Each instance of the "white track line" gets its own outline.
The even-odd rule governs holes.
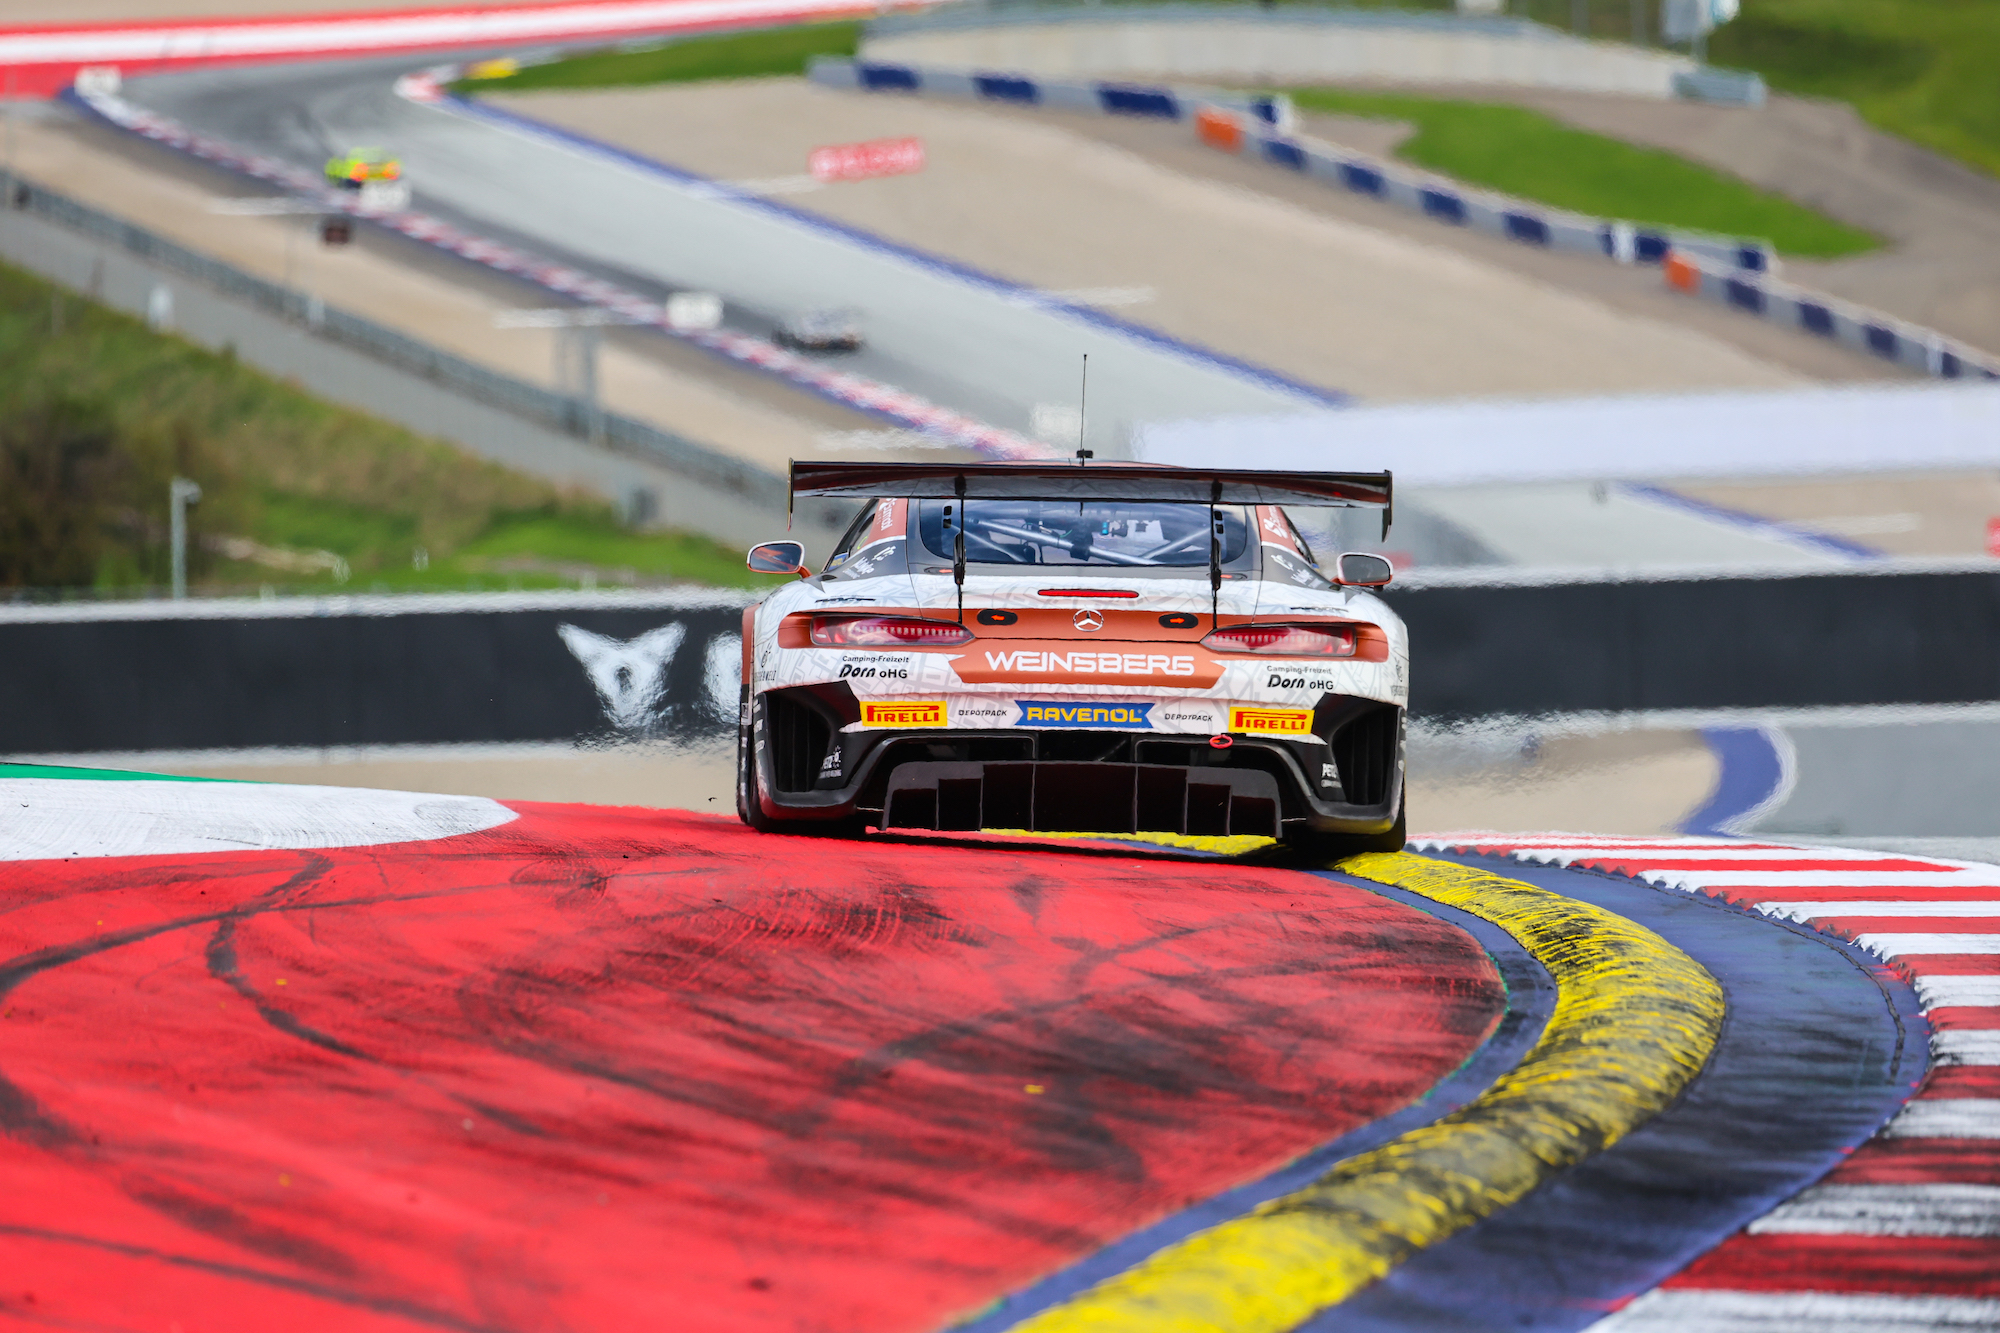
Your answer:
[[[1808,1190],[1747,1227],[1751,1234],[1860,1234],[1890,1236],[2000,1236],[2000,1186],[1950,1183],[1913,1185],[1821,1185]]]
[[[2000,1139],[2000,1100],[1972,1098],[1940,1098],[1911,1101],[1882,1131],[1884,1136],[1892,1138]]]
[[[2000,976],[1923,976],[1914,982],[1921,1003],[1927,1008],[2000,1006]]]
[[[1992,1330],[2000,1327],[2000,1300],[1927,1296],[1842,1295],[1819,1293],[1759,1293],[1678,1289],[1647,1293],[1621,1311],[1590,1326],[1594,1333],[1830,1333],[1835,1330],[1855,1330],[1867,1333],[1933,1333],[1937,1330]]]

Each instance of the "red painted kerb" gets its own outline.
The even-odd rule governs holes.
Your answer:
[[[726,820],[650,811],[520,804],[516,823],[437,842],[344,850],[13,863],[0,871],[0,1309],[46,1325],[213,1333],[418,1328],[537,1330],[914,1330],[939,1327],[1113,1239],[1407,1103],[1467,1057],[1497,1021],[1504,990],[1476,942],[1434,918],[1339,882],[1282,870],[1060,852],[759,837]]]
[[[0,27],[0,96],[47,97],[61,91],[85,67],[115,67],[129,77],[175,70],[261,62],[428,52],[487,50],[626,39],[724,27],[824,20],[878,12],[874,5],[857,5],[854,0],[553,0],[549,3],[398,9],[149,22],[114,21],[75,25],[25,25]],[[894,8],[908,7],[913,0],[898,0]]]

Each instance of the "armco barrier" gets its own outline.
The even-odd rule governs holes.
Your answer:
[[[299,290],[275,284],[0,169],[0,187],[7,207],[30,213],[115,246],[160,268],[187,276],[223,296],[292,322],[314,335],[431,382],[465,398],[580,438],[589,437],[591,424],[585,402],[485,368],[362,317],[343,311]],[[735,494],[776,514],[784,510],[786,487],[780,476],[630,418],[608,412],[600,414],[603,439],[609,447],[660,463],[700,483]]]
[[[1728,271],[1697,256],[1674,253],[1664,264],[1665,282],[1676,290],[1891,361],[1911,370],[1941,378],[2000,379],[2000,359],[1939,333],[1766,276]]]
[[[740,592],[440,595],[0,608],[0,685],[24,703],[0,712],[0,753],[37,753],[572,740],[603,736],[716,737],[734,724],[740,663]]]
[[[1099,114],[1147,117],[1189,124],[1204,143],[1431,217],[1541,248],[1596,254],[1624,263],[1661,263],[1670,252],[1696,255],[1709,262],[1753,272],[1769,272],[1774,266],[1774,253],[1766,242],[1647,227],[1619,220],[1591,218],[1465,187],[1420,171],[1288,132],[1281,102],[1273,98],[1251,99],[1204,90],[1110,82],[1067,83],[1018,73],[953,70],[819,56],[810,64],[809,79],[830,88],[949,97]]]
[[[734,710],[743,593],[552,593],[0,607],[0,699],[0,754],[69,754],[139,750],[550,741],[619,734],[722,735]],[[1412,580],[1387,595],[1409,624],[1413,649],[1412,711],[1426,718],[1990,702],[2000,700],[2000,561],[1929,567],[1887,562],[1824,573],[1529,582],[1517,570]]]
[[[1388,600],[1411,625],[1413,712],[1433,718],[1894,705],[1949,705],[2000,701],[2000,560],[1888,561],[1777,572],[1668,570],[1613,578],[1590,573],[1538,575],[1506,568],[1421,575],[1388,590]]]

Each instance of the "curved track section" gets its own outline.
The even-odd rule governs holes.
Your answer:
[[[660,812],[524,805],[495,827],[379,846],[22,860],[7,865],[0,1124],[7,1132],[0,1238],[14,1311],[64,1326],[550,1329],[655,1323],[666,1299],[680,1328],[933,1328],[1149,1222],[1407,1106],[1479,1049],[1502,1014],[1504,990],[1484,949],[1450,924],[1347,883],[1246,865],[1060,851],[759,838],[724,820]],[[232,800],[218,783],[70,783],[109,825],[162,786]],[[48,782],[7,781],[0,790],[13,809],[50,799]],[[301,819],[340,795],[296,789]]]
[[[1923,1021],[1908,987],[1852,949],[1798,925],[1753,918],[1731,907],[1616,876],[1466,856],[1446,858],[1595,905],[1669,938],[1723,987],[1729,1016],[1705,1068],[1673,1105],[1607,1150],[1554,1177],[1519,1202],[1414,1257],[1386,1279],[1306,1327],[1344,1333],[1421,1329],[1464,1333],[1501,1328],[1564,1333],[1593,1325],[1837,1166],[1903,1104],[1924,1070]]]
[[[720,293],[741,330],[767,333],[778,318],[803,308],[847,306],[866,313],[869,348],[842,365],[957,412],[1015,431],[1027,430],[1034,406],[1074,400],[1080,354],[1092,353],[1090,408],[1107,441],[1142,422],[1228,414],[1295,412],[1340,401],[1340,396],[1213,353],[744,191],[501,111],[453,99],[431,106],[398,97],[394,81],[411,63],[330,63],[320,66],[210,71],[134,80],[122,95],[205,136],[315,172],[339,145],[363,142],[393,144],[407,165],[421,211],[455,228],[565,264],[650,299],[688,287]]]

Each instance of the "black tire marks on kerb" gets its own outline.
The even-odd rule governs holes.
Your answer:
[[[798,1049],[797,1017],[762,1023],[723,998],[793,992],[826,978],[826,1031],[846,1028],[839,967],[864,944],[907,931],[904,947],[985,946],[986,938],[920,892],[892,880],[874,902],[804,891],[778,911],[755,912],[715,899],[679,902],[660,912],[631,913],[607,902],[604,917],[543,942],[460,988],[458,1009],[485,1044],[558,1072],[626,1088],[658,1103],[761,1128],[777,1142],[797,1142],[824,1131],[844,1101],[867,1102],[899,1066],[919,1061],[945,1073],[982,1074],[1006,1067],[1049,1090],[1032,1104],[1024,1147],[1058,1169],[1094,1171],[1129,1183],[1145,1181],[1147,1168],[1128,1150],[1116,1118],[1150,1113],[1106,1100],[1096,1089],[1111,1082],[1190,1097],[1212,1087],[1254,1101],[1258,1093],[1208,1055],[1217,1029],[1268,1030],[1297,1020],[1289,1009],[1231,992],[1234,980],[1323,971],[1319,959],[1162,975],[1088,995],[1093,973],[1122,957],[1197,936],[1204,928],[1172,927],[1114,947],[1082,939],[1050,938],[1073,954],[1057,996],[998,1004],[981,1013],[945,1020],[915,1007],[878,1017],[875,1030],[907,1023],[912,1030],[828,1065],[806,1106],[780,1105],[754,1086],[702,1077],[688,1068],[620,1057],[567,1019],[587,1020],[595,991],[621,985],[672,996],[720,1046],[775,1068],[813,1066],[824,1053]],[[869,1189],[929,1206],[945,1203],[994,1228],[1070,1246],[1098,1239],[980,1197],[947,1196],[925,1188],[913,1173],[894,1183],[871,1178]],[[834,1131],[857,1147],[912,1167],[956,1165],[959,1158],[922,1140],[843,1124]],[[1156,1008],[1138,1012],[1120,998],[1139,988],[1165,986],[1200,999],[1205,1010],[1229,1015],[1177,1026]],[[981,1093],[953,1091],[927,1106],[927,1116],[953,1124],[977,1123],[988,1113]],[[824,1187],[839,1174],[798,1166],[774,1149],[771,1166],[784,1178]],[[1408,939],[1350,930],[1344,936],[1351,947],[1392,953]],[[1081,1030],[1051,1020],[1096,1003]],[[1031,870],[1005,887],[1018,898],[1023,881],[1041,888],[1045,878]],[[1481,1026],[1506,1005],[1498,984]],[[776,951],[744,948],[757,939],[784,946]],[[645,934],[645,950],[630,948],[632,933]],[[719,993],[713,1003],[697,993],[697,985]],[[817,961],[799,956],[808,945],[821,953]],[[873,993],[870,1008],[883,1009],[886,998]]]
[[[325,1284],[240,1265],[202,1259],[184,1254],[58,1231],[0,1224],[0,1235],[76,1247],[125,1258],[153,1261],[172,1267],[234,1279],[386,1315],[404,1318],[416,1323],[471,1333],[507,1333],[494,1325],[468,1320],[397,1298],[368,1297]]]
[[[182,930],[217,927],[206,952],[210,972],[253,1003],[263,1020],[285,1035],[361,1060],[372,1057],[311,1028],[292,1015],[270,1005],[236,972],[235,929],[241,921],[299,910],[342,909],[453,896],[491,886],[307,902],[297,901],[333,868],[330,858],[304,852],[301,866],[280,884],[237,907],[107,933],[26,953],[0,964],[0,1000],[39,975],[85,959]],[[351,1308],[468,1333],[507,1333],[506,1327],[470,1320],[399,1297],[374,1295],[280,1273],[65,1232],[0,1224],[0,1234],[91,1249],[106,1254],[151,1261],[318,1298]],[[179,1224],[250,1251],[315,1269],[333,1278],[352,1278],[356,1270],[349,1259],[309,1239],[255,1223],[224,1203],[199,1197],[156,1177],[134,1171],[113,1182],[128,1198]],[[80,1165],[100,1165],[103,1158],[97,1139],[50,1113],[0,1069],[0,1134]]]
[[[275,1030],[337,1054],[375,1064],[376,1058],[307,1024],[293,1014],[274,1005],[240,973],[235,935],[239,922],[287,907],[290,899],[317,882],[333,865],[327,858],[314,856],[300,872],[250,903],[218,920],[204,954],[208,973],[252,1003],[261,1019]]]

